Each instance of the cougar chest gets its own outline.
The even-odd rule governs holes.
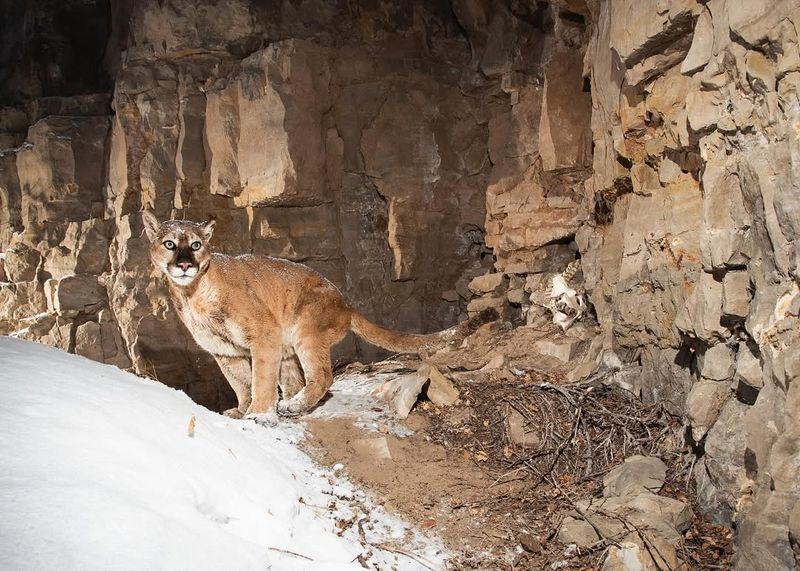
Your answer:
[[[201,289],[192,296],[183,300],[179,305],[179,313],[182,320],[199,346],[213,355],[232,357],[249,355],[246,337],[241,328],[229,318],[219,304],[219,296],[211,289]]]

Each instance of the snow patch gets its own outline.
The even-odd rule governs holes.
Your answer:
[[[317,570],[362,569],[359,558],[374,569],[420,570],[441,568],[447,555],[436,538],[426,538],[375,505],[346,479],[317,465],[296,446],[302,435],[301,426],[283,421],[277,428],[260,427],[250,421],[230,420],[196,405],[184,394],[156,382],[38,344],[0,336],[0,428],[4,437],[0,441],[0,569],[231,569]]]

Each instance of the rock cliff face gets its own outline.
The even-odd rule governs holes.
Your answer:
[[[800,11],[795,2],[582,0],[516,1],[253,2],[115,1],[110,2],[5,6],[0,64],[0,226],[0,333],[12,332],[156,377],[214,408],[232,399],[213,362],[192,343],[166,299],[164,286],[150,270],[139,211],[150,207],[161,217],[217,218],[217,248],[228,253],[258,252],[305,262],[331,278],[368,317],[399,329],[428,331],[452,324],[464,314],[494,305],[515,323],[533,322],[545,311],[528,300],[552,275],[578,259],[577,281],[585,289],[602,335],[593,345],[597,366],[618,366],[617,379],[649,401],[660,401],[687,418],[687,433],[699,454],[694,476],[706,507],[718,520],[737,524],[740,569],[792,569],[800,531],[800,468],[797,461],[800,352],[798,241],[800,234],[800,62],[797,33]],[[338,351],[342,358],[373,358],[375,349],[350,339]],[[76,36],[70,21],[85,23],[86,33]]]
[[[644,398],[670,401],[687,416],[691,436],[701,453],[694,473],[701,496],[716,519],[738,525],[738,566],[742,569],[794,569],[800,511],[797,458],[797,380],[800,375],[800,296],[798,290],[800,175],[800,64],[797,33],[800,9],[795,2],[628,2],[621,0],[592,5],[593,33],[584,61],[592,86],[593,169],[584,190],[595,216],[575,233],[587,282],[608,349],[612,349],[638,373]]]

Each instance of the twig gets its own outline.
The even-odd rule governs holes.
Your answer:
[[[518,472],[524,469],[524,468],[525,467],[521,466],[514,469],[508,471],[504,473],[496,479],[493,483],[488,486],[488,488],[492,488],[496,485],[507,476],[514,473]]]
[[[403,555],[412,559],[429,569],[433,571],[440,571],[434,566],[435,565],[424,558],[413,553],[382,543],[370,543],[366,543],[371,546],[379,549],[397,554]]]
[[[314,561],[314,559],[299,553],[284,549],[275,547],[269,547],[266,549],[273,551],[282,553],[288,555],[303,559],[310,561]]]

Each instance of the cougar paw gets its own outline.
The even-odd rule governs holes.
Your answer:
[[[305,410],[305,406],[303,402],[294,398],[286,400],[283,400],[278,403],[277,408],[278,413],[284,416],[298,416]]]
[[[244,414],[240,409],[236,408],[232,408],[224,411],[223,415],[229,418],[235,419],[239,419],[243,418]]]
[[[277,425],[278,421],[278,415],[274,410],[263,413],[249,413],[245,415],[245,418],[249,420],[254,420],[258,424],[264,426],[268,426],[273,427]]]

